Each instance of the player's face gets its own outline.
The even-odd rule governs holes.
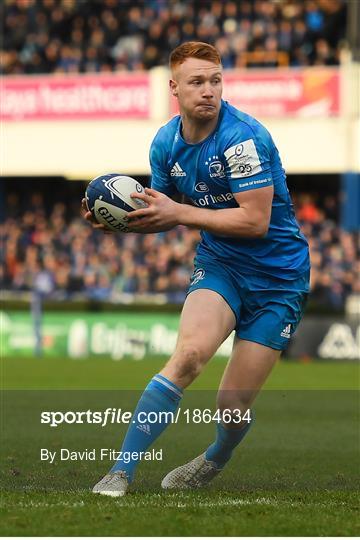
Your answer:
[[[173,77],[170,81],[170,87],[173,95],[177,97],[179,102],[180,112],[188,117],[198,121],[209,121],[214,119],[219,113],[221,105],[222,85],[222,70],[221,65],[204,60],[193,58],[188,58],[184,63],[176,67],[173,71]]]

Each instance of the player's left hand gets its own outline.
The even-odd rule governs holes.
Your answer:
[[[93,229],[97,229],[103,231],[103,233],[107,235],[109,234],[113,234],[113,231],[106,229],[106,228],[103,224],[99,224],[94,218],[92,213],[89,209],[85,198],[83,198],[81,204],[81,213],[87,222],[91,223]]]
[[[135,199],[142,199],[148,207],[133,211],[128,214],[128,223],[129,231],[140,233],[153,233],[168,230],[179,224],[177,217],[180,205],[164,194],[153,189],[145,188],[145,193],[132,193],[131,197]]]

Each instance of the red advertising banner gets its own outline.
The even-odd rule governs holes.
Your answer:
[[[94,119],[147,119],[150,115],[150,79],[148,73],[142,74],[102,74],[57,76],[35,76],[3,77],[1,89],[0,118],[4,120],[71,120]]]
[[[340,114],[340,74],[337,68],[321,68],[317,68],[237,71],[224,71],[224,99],[239,109],[256,117],[319,117],[336,116]],[[171,107],[171,114],[178,114],[177,100],[172,100]]]

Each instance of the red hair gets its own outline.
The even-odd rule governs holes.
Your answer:
[[[170,55],[169,64],[171,69],[180,65],[188,58],[195,58],[205,60],[217,64],[221,64],[221,60],[220,55],[216,48],[209,44],[204,42],[200,42],[190,41],[182,44],[175,48]]]

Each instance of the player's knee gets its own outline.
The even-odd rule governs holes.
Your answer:
[[[178,347],[172,360],[174,366],[176,371],[176,374],[180,379],[187,378],[194,380],[201,371],[203,366],[204,360],[203,356],[199,348],[195,345],[183,345]]]
[[[252,393],[245,392],[236,390],[220,390],[217,396],[217,407],[222,413],[227,412],[232,413],[237,416],[239,410],[243,415],[247,409],[250,409],[252,402]]]

